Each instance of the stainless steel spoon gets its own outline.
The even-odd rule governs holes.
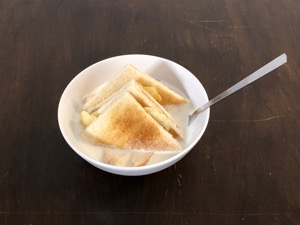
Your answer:
[[[270,72],[274,70],[282,65],[287,62],[287,58],[286,54],[282,54],[270,62],[248,76],[234,85],[215,97],[197,109],[190,115],[189,116],[189,124],[203,111],[216,103],[232,94],[246,86],[251,83],[257,80]]]

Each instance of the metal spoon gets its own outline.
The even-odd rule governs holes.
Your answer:
[[[189,116],[189,124],[203,111],[216,103],[232,94],[260,78],[279,67],[285,63],[287,62],[287,58],[286,54],[281,55],[262,67],[234,85],[215,97],[197,109],[190,115]]]

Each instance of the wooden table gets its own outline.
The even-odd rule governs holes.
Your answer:
[[[299,116],[300,82],[300,2],[296,0],[280,0],[276,1],[260,0],[245,1],[231,0],[186,0],[103,1],[91,0],[1,0],[0,5],[0,100],[1,104],[0,119],[0,224],[184,224],[282,224],[287,225],[300,224],[300,128]],[[67,84],[82,70],[92,64],[109,57],[133,53],[154,55],[170,59],[182,65],[196,75],[206,89],[209,96],[213,97],[283,52],[288,55],[288,63],[240,92],[213,106],[208,127],[203,137],[190,153],[181,161],[159,173],[138,177],[127,177],[110,174],[93,167],[73,152],[61,135],[57,120],[57,110],[60,97]]]

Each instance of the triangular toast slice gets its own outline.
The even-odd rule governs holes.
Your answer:
[[[103,162],[107,163],[108,164],[117,166],[136,167],[143,166],[147,164],[151,158],[154,153],[155,152],[145,151],[124,150],[112,149],[105,149],[103,155]]]
[[[125,84],[129,82],[130,80],[134,80],[146,87],[155,87],[161,98],[160,104],[164,105],[165,104],[184,104],[189,101],[174,91],[167,87],[157,80],[146,74],[138,70],[137,68],[130,64],[126,65],[117,75],[110,80],[101,88],[97,92],[87,96],[85,99],[86,101],[82,109],[90,113],[91,113],[91,108],[96,105],[100,102],[104,100],[119,89]]]
[[[105,108],[97,118],[84,130],[84,134],[95,143],[121,149],[146,150],[153,150],[157,151],[166,150],[181,150],[181,147],[178,141],[155,120],[134,97],[130,92],[126,92],[113,100],[110,104],[105,106]]]
[[[154,119],[175,137],[184,138],[183,132],[174,120],[174,119],[157,101],[134,80],[131,80],[120,89],[94,107],[92,111],[93,111],[92,115],[98,117],[109,105],[126,92],[131,93],[134,97],[145,109]]]

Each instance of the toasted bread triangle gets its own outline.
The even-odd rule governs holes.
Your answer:
[[[141,87],[138,84],[135,80],[131,80],[120,89],[94,107],[94,109],[90,109],[93,111],[92,115],[96,116],[96,117],[101,114],[103,110],[104,110],[114,101],[125,93],[125,92],[129,92],[137,101],[139,103],[144,107],[149,107],[160,113],[164,115],[168,118],[170,127],[169,131],[174,137],[178,137],[182,138],[184,137],[183,132],[180,128],[176,123],[174,119],[151,95]],[[163,124],[155,118],[153,119],[156,119],[159,124],[163,125]]]
[[[134,80],[145,86],[155,87],[162,99],[160,103],[161,105],[168,104],[184,104],[188,102],[187,100],[177,93],[167,87],[160,82],[148,75],[138,70],[137,68],[130,64],[126,65],[121,71],[104,86],[93,95],[88,97],[82,109],[90,113],[91,112],[91,108],[108,97],[119,89],[125,84],[129,82],[130,80]]]
[[[140,151],[128,150],[110,149],[106,149],[108,150],[104,150],[103,157],[103,162],[104,162],[111,165],[120,166],[132,166],[134,167],[143,166],[147,164],[155,152],[151,151]]]
[[[94,143],[122,149],[149,150],[153,150],[157,151],[164,150],[181,150],[181,147],[178,141],[149,115],[145,110],[129,92],[125,92],[105,109],[84,131],[84,134],[94,142]]]

